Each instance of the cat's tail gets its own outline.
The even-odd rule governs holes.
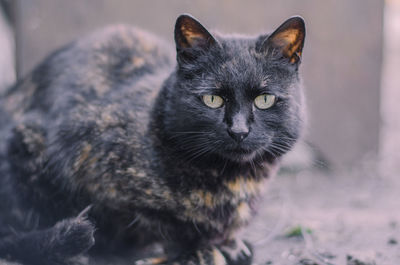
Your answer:
[[[92,223],[84,216],[81,213],[78,217],[64,220],[57,223],[52,227],[44,230],[39,230],[17,235],[9,236],[0,240],[0,257],[18,261],[25,264],[42,265],[48,265],[63,264],[70,259],[84,253],[94,245],[94,238],[93,236],[95,229]]]

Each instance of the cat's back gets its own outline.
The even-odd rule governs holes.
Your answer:
[[[14,118],[19,119],[28,112],[37,111],[47,116],[54,118],[77,107],[83,108],[95,105],[105,105],[111,101],[115,102],[127,100],[149,106],[151,100],[157,93],[163,81],[172,70],[174,60],[172,56],[174,51],[164,42],[149,32],[133,27],[125,25],[115,25],[103,29],[69,44],[56,51],[47,58],[24,79],[4,93],[3,100],[4,110]]]

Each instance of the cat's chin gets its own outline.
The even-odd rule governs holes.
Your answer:
[[[242,163],[248,162],[254,160],[257,154],[257,152],[256,151],[242,150],[232,149],[234,150],[227,150],[220,154],[224,157],[232,161]]]

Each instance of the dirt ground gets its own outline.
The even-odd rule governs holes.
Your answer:
[[[380,177],[372,169],[367,167],[357,172],[338,174],[329,174],[317,171],[313,172],[307,171],[293,175],[280,175],[272,182],[268,192],[262,202],[262,209],[248,230],[244,232],[244,236],[254,243],[256,251],[256,265],[275,264],[283,265],[296,264],[320,265],[327,264],[370,265],[374,264],[391,265],[400,265],[400,207],[399,184]]]

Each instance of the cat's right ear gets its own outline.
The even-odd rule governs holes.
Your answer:
[[[287,20],[281,25],[270,35],[265,39],[259,48],[259,51],[263,53],[269,53],[270,50],[273,55],[277,53],[287,59],[289,59],[290,64],[296,64],[300,62],[306,33],[305,28],[305,23],[303,18],[299,16],[294,16]]]
[[[191,16],[187,14],[183,14],[178,17],[175,26],[175,32],[174,30],[177,53],[178,62],[181,59],[185,60],[189,60],[195,58],[199,53],[206,51],[212,47],[218,44],[217,40],[211,35],[201,23]]]

